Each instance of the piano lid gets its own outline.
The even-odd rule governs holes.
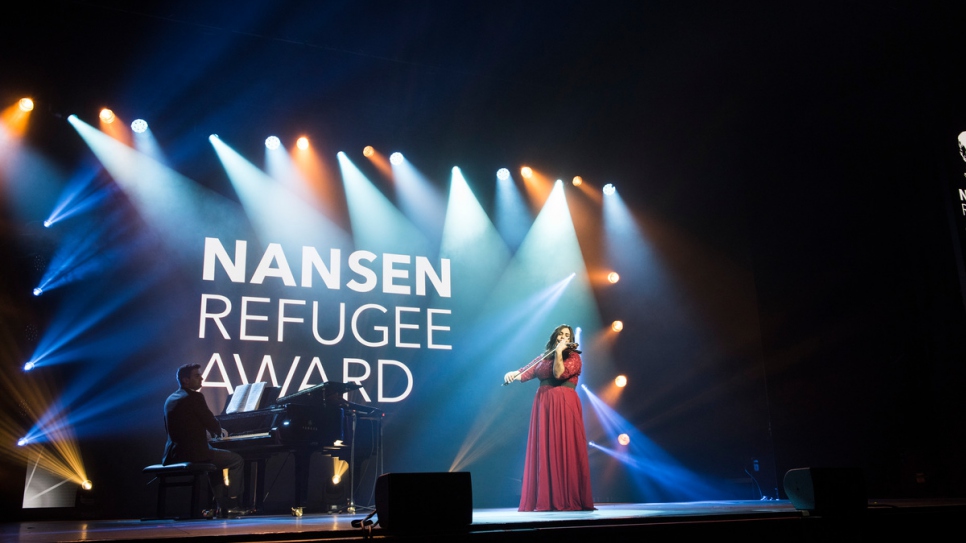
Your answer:
[[[340,397],[345,393],[362,388],[361,384],[352,382],[347,383],[328,381],[321,384],[276,399],[274,404],[284,404],[323,405],[328,402],[345,403]]]

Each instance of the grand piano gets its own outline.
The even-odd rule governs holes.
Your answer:
[[[229,435],[210,440],[212,446],[237,452],[245,459],[243,502],[257,512],[261,510],[266,490],[265,483],[266,461],[275,455],[290,454],[294,457],[295,471],[291,502],[293,508],[302,508],[307,500],[310,458],[313,453],[319,452],[346,460],[349,465],[350,493],[347,510],[354,512],[354,499],[357,446],[363,435],[357,435],[360,423],[365,422],[368,428],[366,454],[374,454],[379,462],[378,472],[382,472],[381,423],[383,414],[379,409],[346,401],[343,395],[362,386],[358,384],[331,381],[278,398],[279,389],[255,382],[256,387],[237,390],[229,400],[224,413],[215,417]],[[249,397],[240,397],[241,392],[252,393],[258,391]]]

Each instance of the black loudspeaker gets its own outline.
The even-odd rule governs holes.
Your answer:
[[[375,488],[375,502],[379,525],[388,531],[429,531],[450,530],[468,527],[472,522],[472,490],[470,472],[431,472],[429,473],[387,473],[378,477]]]
[[[786,494],[796,509],[803,510],[820,515],[843,515],[860,513],[867,509],[868,502],[866,486],[862,471],[858,468],[800,468],[790,470],[785,474],[783,483]]]

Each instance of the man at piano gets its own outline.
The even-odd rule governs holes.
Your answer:
[[[201,368],[199,364],[187,364],[178,368],[176,376],[180,387],[167,398],[164,407],[164,418],[167,437],[162,464],[166,465],[183,462],[201,462],[213,464],[221,470],[221,477],[213,477],[212,485],[221,516],[242,514],[237,499],[243,480],[243,458],[235,452],[210,447],[207,436],[215,437],[223,435],[222,428],[208,407],[205,398],[199,391],[202,386]]]

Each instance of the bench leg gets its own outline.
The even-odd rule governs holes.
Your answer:
[[[158,491],[158,495],[156,509],[156,517],[159,519],[165,519],[165,510],[166,492],[167,488],[166,483],[166,477],[162,475],[157,477],[159,482]]]
[[[209,476],[208,472],[199,472],[194,475],[192,486],[191,507],[191,518],[195,519],[204,518],[202,511],[202,503],[206,506],[211,506],[209,501],[210,493],[209,489],[210,485]]]
[[[189,518],[196,519],[204,518],[203,509],[211,506],[211,485],[208,479],[208,472],[197,472],[193,474],[163,475],[158,476],[159,483],[156,510],[156,518],[161,519],[167,518],[167,510],[166,506],[168,489],[174,487],[186,487],[190,485],[187,481],[171,483],[167,482],[169,477],[182,478],[188,476],[192,477],[190,488],[191,492]]]

